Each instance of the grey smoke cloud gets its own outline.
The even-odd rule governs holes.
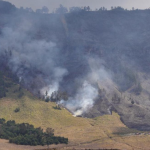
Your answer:
[[[24,24],[22,24],[16,29],[9,27],[4,28],[2,32],[3,36],[0,39],[0,54],[2,55],[11,51],[11,55],[9,59],[8,64],[12,71],[21,79],[20,83],[23,78],[25,86],[30,89],[33,81],[35,77],[31,75],[32,73],[28,71],[31,70],[40,70],[42,73],[38,75],[37,73],[36,78],[41,78],[43,84],[40,83],[40,86],[36,88],[41,91],[44,96],[46,90],[51,94],[53,92],[58,90],[59,86],[59,82],[61,82],[64,76],[68,74],[66,69],[61,67],[56,64],[56,61],[59,57],[59,50],[56,45],[56,44],[50,41],[48,42],[44,40],[33,40],[28,34],[29,31],[33,28],[31,24],[27,22],[25,23],[24,21]],[[47,87],[45,91],[41,90],[42,86]]]
[[[85,80],[81,88],[79,89],[78,90],[77,95],[76,93],[75,97],[70,97],[68,101],[61,100],[60,103],[61,104],[65,105],[75,116],[81,115],[86,112],[88,111],[88,109],[92,108],[94,105],[95,100],[98,95],[98,91],[97,88],[93,87],[89,82]]]
[[[142,122],[149,120],[149,117],[142,119],[133,112],[136,109],[132,109],[131,104],[132,99],[139,105],[138,110],[143,108],[149,110],[150,102],[149,79],[150,67],[150,48],[149,41],[150,37],[149,22],[149,11],[122,11],[122,13],[113,11],[106,11],[103,13],[95,12],[97,13],[87,12],[87,16],[79,12],[79,17],[75,13],[65,14],[67,28],[65,27],[63,18],[57,14],[50,14],[28,13],[21,9],[9,15],[7,14],[1,14],[0,27],[0,67],[4,70],[9,66],[13,73],[19,77],[19,83],[36,95],[45,96],[46,92],[49,97],[52,92],[59,90],[59,92],[65,94],[64,98],[61,102],[76,115],[81,115],[90,117],[94,117],[105,114],[111,114],[111,107],[114,104],[115,109],[121,114],[127,113],[125,120],[128,120],[128,116],[132,116],[129,122]],[[127,1],[121,0],[116,3],[108,3],[108,1],[103,1],[100,6],[108,6],[106,5],[115,6],[120,5],[124,7],[129,4],[136,7],[135,3],[131,3],[134,1]],[[42,1],[34,3],[27,0],[18,2],[25,7],[24,2],[29,5],[27,7],[32,7],[31,3],[35,8],[39,6],[42,7],[43,5],[50,6]],[[86,5],[99,7],[99,1],[93,0],[91,4],[87,1]],[[149,2],[145,0],[146,1],[142,1],[143,5],[141,5],[141,1],[136,1],[136,4],[148,8]],[[140,96],[138,94],[138,86],[141,83],[143,90]],[[68,1],[65,0],[63,5],[70,5],[70,3],[64,4]],[[134,121],[132,115],[139,120]],[[74,6],[77,1],[71,4]],[[78,3],[78,5],[83,5],[82,3]],[[122,111],[124,107],[126,111]],[[132,12],[139,12],[137,14]],[[7,8],[4,12],[8,10]],[[90,114],[85,114],[89,112]]]
[[[18,15],[18,27],[10,26],[3,28],[2,32],[2,36],[0,38],[0,55],[3,56],[4,54],[7,59],[9,68],[19,77],[19,83],[24,82],[24,86],[35,94],[39,91],[42,96],[46,95],[50,97],[54,91],[59,91],[62,85],[61,82],[64,82],[62,87],[69,87],[67,91],[69,94],[70,89],[74,89],[77,84],[77,90],[72,94],[66,102],[62,101],[61,102],[76,115],[81,115],[86,112],[93,107],[95,102],[98,95],[98,81],[105,83],[111,77],[103,65],[105,62],[100,59],[94,55],[92,56],[87,55],[88,53],[83,55],[81,49],[79,48],[74,51],[70,52],[65,56],[63,54],[64,49],[58,48],[59,43],[52,42],[51,40],[39,39],[34,37],[34,30],[38,30],[32,23],[30,20],[19,19]],[[67,79],[63,79],[69,74],[70,74],[71,83],[67,83],[69,76]],[[36,21],[40,26],[42,24],[41,20],[40,22]],[[83,69],[79,69],[83,64],[84,72]],[[76,83],[77,78],[81,83]],[[82,71],[83,75],[82,75],[77,71]],[[66,62],[63,67],[62,62]],[[89,68],[87,73],[85,68]],[[77,72],[76,76],[72,77],[76,72]],[[103,88],[107,88],[105,85]]]
[[[37,19],[33,24],[33,17],[32,14],[26,19],[18,14],[17,17],[15,14],[16,19],[14,23],[13,19],[12,20],[13,23],[8,26],[4,27],[1,32],[0,43],[0,57],[5,56],[4,58],[12,72],[18,76],[19,82],[23,84],[27,89],[32,91],[36,96],[40,90],[40,95],[45,96],[50,96],[54,91],[65,90],[69,93],[69,99],[64,105],[69,109],[76,115],[80,115],[86,112],[88,109],[93,107],[96,99],[98,95],[98,90],[97,81],[101,79],[101,80],[105,80],[109,76],[101,63],[105,63],[94,56],[91,57],[85,54],[83,56],[81,48],[77,48],[77,49],[64,55],[65,50],[58,46],[61,42],[53,42],[49,39],[45,38],[39,38],[36,32],[43,29],[38,27],[42,25],[42,21]],[[70,94],[70,88],[75,93]],[[63,79],[69,74],[71,76]],[[76,85],[77,85],[76,91],[74,90]],[[72,80],[68,83],[69,78]],[[17,26],[13,26],[16,22]],[[83,72],[80,75],[79,71]],[[38,24],[36,28],[35,23]],[[76,83],[77,78],[79,82]],[[83,67],[84,71],[80,68]],[[64,88],[67,87],[68,91]],[[29,18],[32,17],[31,21]],[[77,74],[74,76],[75,72]],[[57,25],[57,21],[55,19]],[[63,82],[63,84],[60,83]]]
[[[82,6],[87,6],[89,5],[94,11],[97,8],[103,7],[103,6],[109,9],[112,7],[110,6],[120,6],[125,8],[130,9],[133,7],[141,9],[149,8],[150,6],[150,1],[148,0],[115,0],[6,0],[4,1],[8,1],[12,3],[18,7],[22,7],[20,6],[26,7],[30,7],[34,9],[35,11],[37,8],[41,8],[43,6],[47,6],[49,8],[50,12],[54,11],[60,4],[62,4],[67,7],[77,6],[81,7]]]
[[[98,59],[95,55],[94,58],[90,57],[87,57],[87,61],[89,65],[91,70],[88,75],[84,75],[86,76],[82,79],[84,81],[82,85],[78,90],[75,96],[73,97],[69,97],[69,100],[67,101],[61,100],[60,103],[70,110],[74,115],[75,116],[81,115],[88,112],[94,105],[99,95],[98,89],[100,88],[101,90],[104,89],[108,92],[112,94],[114,91],[113,87],[115,85],[112,80],[112,73],[107,70],[106,69],[104,66],[105,62],[101,59]]]

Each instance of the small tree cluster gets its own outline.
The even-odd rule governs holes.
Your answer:
[[[60,4],[59,8],[57,8],[55,12],[59,14],[64,14],[68,12],[68,9],[61,4]]]
[[[68,100],[68,94],[65,92],[61,92],[59,91],[55,92],[57,91],[52,92],[51,96],[48,96],[48,92],[46,91],[45,95],[46,99],[45,97],[45,102],[50,102],[48,101],[55,102],[59,101],[63,99],[64,100]]]
[[[43,6],[42,9],[38,9],[37,8],[36,13],[47,13],[45,14],[49,13],[49,9],[45,6]]]
[[[91,10],[89,6],[86,7],[86,6],[82,9],[85,11],[90,11]]]
[[[58,105],[54,107],[53,108],[57,110],[61,110],[61,107]]]

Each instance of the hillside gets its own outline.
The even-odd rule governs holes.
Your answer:
[[[44,101],[40,100],[32,95],[31,93],[24,89],[21,89],[24,94],[20,99],[18,96],[19,92],[14,93],[14,90],[18,89],[19,85],[16,84],[9,88],[5,98],[0,99],[0,118],[4,118],[7,120],[14,120],[18,123],[26,122],[32,124],[36,127],[40,127],[41,126],[44,130],[48,127],[55,129],[55,135],[67,137],[69,138],[69,145],[63,145],[57,146],[62,148],[64,147],[73,148],[115,148],[119,149],[121,148],[130,149],[135,148],[137,149],[141,147],[143,148],[149,145],[149,135],[135,135],[135,133],[141,133],[138,131],[129,129],[121,122],[118,114],[113,112],[113,115],[106,115],[98,117],[92,119],[77,117],[73,117],[67,110],[63,108],[59,110],[53,108],[57,105],[51,102],[47,103]],[[25,149],[29,150],[34,148],[34,147],[15,146],[8,143],[4,140],[0,140],[0,147],[2,146],[4,150],[8,150],[11,145],[11,150],[18,150]],[[15,108],[20,108],[20,112],[14,112]],[[43,148],[39,146],[40,147],[35,147],[35,149]],[[53,145],[52,147],[58,147]]]
[[[17,8],[8,2],[0,1],[0,118],[4,118],[7,120],[14,120],[18,123],[25,122],[32,124],[36,127],[41,126],[44,130],[48,127],[55,129],[55,134],[69,138],[69,145],[65,147],[88,148],[111,148],[138,149],[147,148],[149,145],[150,115],[150,48],[149,42],[150,36],[149,19],[150,10],[128,10],[117,8],[110,10],[89,11],[82,9],[65,13],[60,13],[56,12],[50,14],[46,13],[29,11],[29,9]],[[62,106],[62,110],[55,109],[57,103]],[[2,144],[9,146],[6,141],[2,140]],[[143,132],[146,134],[137,135],[134,133]],[[65,9],[63,6],[57,9]],[[16,108],[21,111],[15,112]]]

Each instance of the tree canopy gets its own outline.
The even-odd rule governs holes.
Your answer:
[[[34,146],[39,145],[45,145],[56,144],[63,143],[68,144],[68,140],[67,138],[54,136],[54,129],[50,128],[47,128],[45,133],[41,127],[37,128],[34,128],[34,126],[27,123],[17,124],[16,123],[14,120],[12,120],[5,122],[5,119],[1,118],[3,119],[0,119],[0,138],[4,139],[8,139],[10,143],[13,143],[23,145],[30,145]]]

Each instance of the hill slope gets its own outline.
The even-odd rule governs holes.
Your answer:
[[[21,89],[24,94],[23,96],[18,98],[18,92],[14,93],[14,89],[18,89],[19,85],[16,84],[9,88],[5,98],[0,99],[0,118],[4,118],[7,120],[14,120],[18,123],[27,122],[34,125],[36,127],[40,126],[44,129],[50,127],[55,129],[55,135],[63,136],[69,138],[69,145],[65,145],[61,147],[65,147],[72,148],[70,147],[83,148],[121,148],[132,149],[132,147],[139,147],[144,146],[144,144],[148,145],[149,141],[146,135],[134,136],[137,131],[129,129],[121,122],[118,114],[114,113],[111,115],[106,115],[94,118],[94,119],[74,117],[67,110],[63,108],[59,110],[53,108],[57,105],[51,102],[47,103],[34,97],[33,95],[24,89]],[[0,140],[0,147],[5,145],[7,147],[9,144],[4,141],[5,140]],[[14,110],[19,107],[20,111],[15,114]],[[19,149],[24,149],[23,146]],[[142,141],[139,143],[139,139]],[[29,150],[32,147],[28,147]],[[40,148],[39,146],[34,148]]]
[[[135,10],[129,11],[118,8],[108,11],[87,11],[83,10],[61,14],[56,13],[50,14],[31,12],[25,9],[13,9],[12,5],[1,1],[6,8],[12,8],[12,12],[0,8],[3,13],[0,14],[0,70],[6,71],[8,67],[13,75],[18,77],[16,82],[19,82],[24,87],[30,91],[35,95],[42,97],[47,93],[48,99],[55,101],[61,101],[61,103],[76,115],[82,115],[90,118],[110,113],[111,108],[116,111],[127,126],[140,130],[150,130],[150,93],[149,89],[150,79],[150,72],[149,68],[150,64],[150,48],[149,41],[150,37],[149,18],[150,10]],[[0,97],[5,94],[5,89],[2,85],[3,92],[0,92]],[[65,102],[62,100],[65,94]],[[22,93],[18,96],[21,97]]]

